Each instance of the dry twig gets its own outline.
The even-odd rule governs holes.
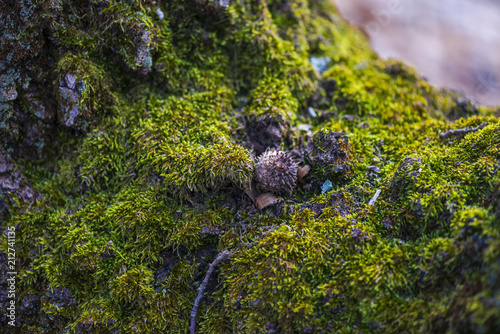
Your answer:
[[[196,324],[196,319],[200,302],[203,296],[203,294],[208,284],[210,277],[214,270],[217,265],[221,262],[227,260],[232,256],[232,252],[228,250],[223,250],[209,266],[209,268],[202,283],[198,289],[198,295],[195,301],[193,308],[191,312],[191,320],[190,333],[195,334]]]
[[[455,129],[440,133],[439,138],[443,139],[447,138],[453,135],[457,136],[466,134],[467,133],[474,132],[479,130],[483,128],[487,125],[487,122],[483,122],[483,123],[476,127],[468,127],[459,129]]]

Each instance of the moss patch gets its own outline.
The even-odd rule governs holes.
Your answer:
[[[30,186],[41,194],[27,202],[9,186],[9,170],[0,170],[1,228],[16,227],[17,327],[5,327],[7,332],[18,333],[50,331],[76,333],[185,333],[189,327],[191,309],[208,265],[223,248],[234,252],[230,260],[218,266],[199,308],[197,327],[203,333],[447,332],[491,332],[500,326],[500,257],[500,126],[498,110],[464,103],[456,94],[434,88],[401,62],[379,60],[371,50],[363,34],[340,19],[330,0],[233,1],[226,10],[206,1],[65,1],[21,2],[18,7],[34,8],[32,25],[13,20],[7,31],[22,30],[20,49],[15,49],[2,74],[20,97],[1,102],[0,149],[10,153]],[[311,163],[311,170],[292,195],[279,201],[279,210],[258,211],[249,197],[254,187],[254,160],[267,146],[288,150],[301,165]],[[441,132],[485,123],[485,127],[465,135],[440,138]],[[31,146],[34,127],[42,129],[35,156],[18,148]],[[327,69],[316,71],[313,57],[328,57]],[[6,238],[0,239],[1,259],[5,263],[9,245]],[[29,54],[29,44],[38,42],[36,30],[44,32],[40,44]],[[77,110],[72,125],[60,120]],[[28,69],[26,64],[37,65],[43,74]],[[319,161],[317,157],[333,152],[335,156]],[[0,278],[8,272],[0,266]]]

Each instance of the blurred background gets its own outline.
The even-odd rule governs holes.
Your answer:
[[[383,58],[396,58],[414,66],[430,82],[440,87],[446,87],[460,92],[466,96],[486,105],[500,105],[500,0],[333,0],[343,17],[366,32],[370,38],[373,49]]]

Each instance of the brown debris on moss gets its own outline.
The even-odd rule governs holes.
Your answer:
[[[340,132],[318,132],[307,145],[306,150],[308,159],[313,166],[322,166],[326,168],[327,175],[332,172],[339,173],[344,173],[350,171],[351,167],[349,159],[349,155],[351,148],[347,134]]]
[[[284,130],[282,126],[277,122],[270,118],[264,118],[260,120],[254,120],[249,124],[248,129],[248,136],[249,136],[251,145],[254,150],[256,155],[260,155],[266,151],[269,148],[279,149],[284,139]]]

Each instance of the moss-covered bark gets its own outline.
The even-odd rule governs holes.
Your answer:
[[[221,1],[47,0],[2,1],[0,13],[0,227],[6,232],[0,241],[0,301],[3,311],[8,304],[7,281],[8,228],[15,230],[16,269],[16,327],[9,326],[6,314],[0,314],[3,333],[185,333],[189,330],[190,313],[207,268],[221,250],[228,249],[233,255],[212,276],[198,311],[197,328],[200,333],[456,332],[493,332],[500,327],[500,135],[499,110],[479,106],[450,92],[437,90],[401,62],[378,60],[363,35],[340,19],[330,0],[231,1],[227,9]],[[269,147],[289,151],[299,165],[312,167],[290,196],[277,199],[275,204],[259,212],[253,201],[260,191],[254,175],[255,158]],[[463,135],[440,138],[439,134],[447,130],[478,126],[486,121],[486,126]]]

